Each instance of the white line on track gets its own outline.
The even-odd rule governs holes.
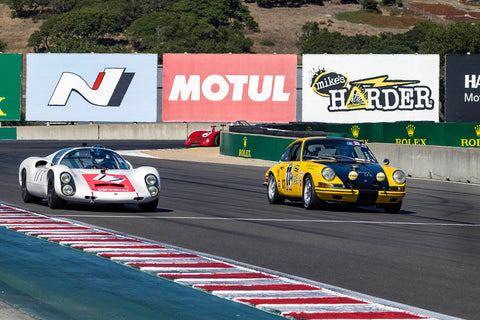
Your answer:
[[[286,219],[264,218],[218,217],[206,217],[184,216],[139,216],[105,215],[62,215],[61,217],[69,218],[73,217],[80,218],[78,217],[99,218],[107,218],[130,219],[149,219],[178,220],[212,220],[235,221],[255,221],[278,222],[286,222],[290,223],[294,222],[323,223],[356,224],[394,225],[408,225],[431,226],[444,226],[467,227],[480,227],[480,224],[476,223],[446,222],[418,222],[396,221],[382,221],[360,220],[337,220],[315,219]]]

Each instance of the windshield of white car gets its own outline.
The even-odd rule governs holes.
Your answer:
[[[362,162],[377,163],[376,159],[366,144],[360,141],[336,139],[319,139],[317,140],[307,140],[305,143],[302,156],[304,160],[334,160],[342,162]]]
[[[101,148],[83,148],[79,149],[74,149],[67,153],[63,157],[59,163],[73,169],[77,168],[90,169],[129,169],[127,162],[119,155],[113,151]]]

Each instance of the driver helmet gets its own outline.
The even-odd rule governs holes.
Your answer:
[[[352,149],[350,146],[346,145],[342,145],[337,148],[337,154],[351,157],[353,156]]]
[[[95,147],[90,150],[91,155],[94,163],[100,164],[106,160],[106,152],[103,150],[95,146]]]

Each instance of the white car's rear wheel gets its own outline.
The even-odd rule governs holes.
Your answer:
[[[31,202],[37,203],[41,202],[41,199],[30,194],[30,193],[27,188],[26,178],[27,178],[25,169],[23,169],[21,173],[21,193],[22,199],[24,203],[33,203]]]

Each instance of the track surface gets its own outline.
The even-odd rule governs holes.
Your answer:
[[[162,191],[159,205],[155,213],[140,213],[133,207],[71,206],[66,210],[51,211],[47,206],[21,203],[17,172],[20,161],[31,155],[46,155],[62,147],[79,144],[78,142],[54,141],[50,142],[0,141],[0,200],[51,215],[57,215],[141,237],[224,257],[405,304],[453,316],[469,319],[477,318],[479,313],[480,279],[477,272],[480,261],[480,186],[409,179],[407,193],[402,212],[396,215],[386,214],[372,207],[351,211],[336,207],[323,211],[306,211],[295,203],[279,206],[268,205],[262,184],[265,168],[211,164],[129,157],[133,165],[153,165],[159,170],[162,180]],[[100,143],[115,149],[151,149],[181,146],[182,142],[140,142],[111,141]]]

